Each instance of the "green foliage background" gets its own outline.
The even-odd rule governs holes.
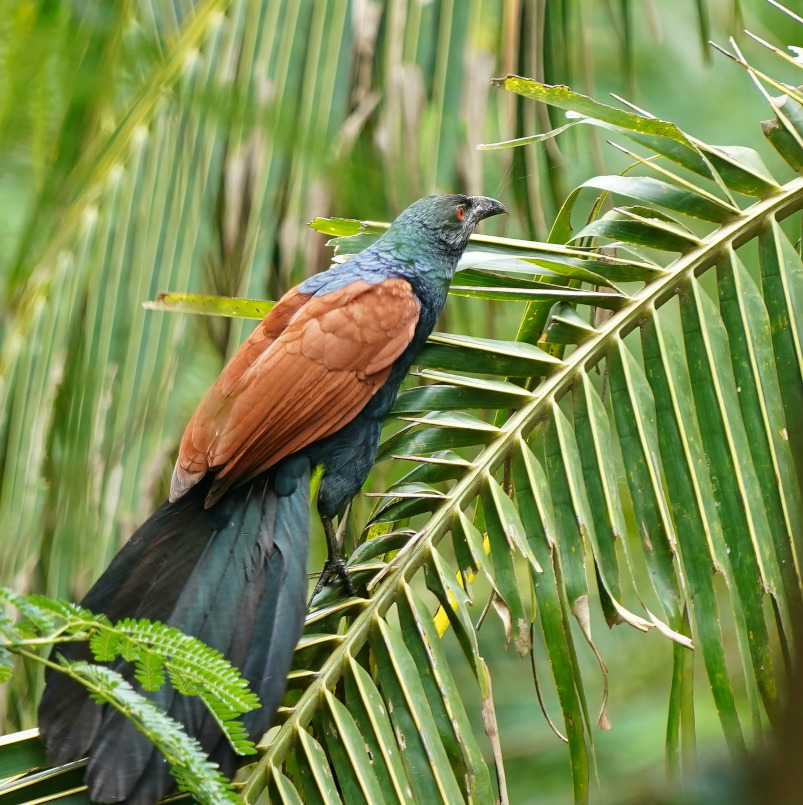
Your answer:
[[[304,226],[320,214],[386,221],[424,192],[461,190],[497,196],[511,208],[510,221],[490,223],[492,233],[543,239],[566,193],[593,173],[618,172],[628,163],[593,134],[575,129],[559,141],[512,151],[478,152],[475,145],[545,130],[565,122],[562,116],[489,86],[492,77],[514,72],[572,86],[600,98],[613,91],[705,140],[761,147],[763,136],[755,121],[767,116],[760,96],[747,90],[743,73],[702,45],[707,36],[722,42],[746,25],[768,39],[784,43],[789,21],[763,2],[666,3],[449,1],[419,2],[207,2],[50,3],[10,0],[0,30],[0,265],[3,341],[0,357],[0,523],[0,583],[77,600],[132,530],[162,499],[182,426],[198,398],[245,331],[242,323],[145,312],[139,304],[164,289],[271,298],[329,261],[324,238]],[[657,633],[608,632],[600,622],[596,633],[611,670],[609,713],[615,729],[595,739],[602,789],[619,797],[660,780],[672,649]],[[539,712],[527,663],[502,650],[503,634],[491,623],[480,632],[482,654],[494,662],[495,696],[512,802],[564,802],[568,796],[568,759]],[[451,331],[514,338],[522,307],[452,298],[445,323]],[[8,693],[7,728],[30,726],[40,682],[20,672]],[[720,747],[720,728],[704,682],[696,712],[698,742]],[[311,568],[323,561],[320,543]]]

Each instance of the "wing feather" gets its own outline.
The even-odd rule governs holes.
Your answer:
[[[243,344],[199,405],[184,434],[171,485],[171,499],[176,500],[211,470],[217,474],[206,503],[211,506],[228,488],[267,469],[286,456],[340,429],[357,415],[387,379],[393,364],[411,342],[421,309],[409,282],[393,278],[373,284],[361,280],[322,296],[306,296],[294,290],[285,295],[247,341]]]

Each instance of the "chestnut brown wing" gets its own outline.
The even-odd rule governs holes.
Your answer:
[[[206,503],[211,506],[229,487],[262,472],[286,456],[319,439],[331,435],[354,418],[386,380],[393,364],[411,342],[421,308],[408,282],[395,278],[372,284],[360,280],[322,296],[285,295],[261,325],[262,334],[248,338],[199,405],[184,434],[171,485],[171,499],[176,499],[211,470],[217,474]]]

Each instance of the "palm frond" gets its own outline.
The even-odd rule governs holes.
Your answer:
[[[337,648],[303,653],[298,659],[315,678],[289,706],[244,792],[249,799],[295,785],[302,798],[341,795],[392,790],[393,777],[351,758],[349,764],[309,747],[329,745],[342,698],[351,713],[373,711],[379,698],[385,728],[357,718],[345,729],[358,729],[369,754],[391,727],[402,770],[414,801],[487,801],[484,763],[471,766],[487,739],[466,740],[464,698],[452,694],[452,670],[433,656],[439,630],[451,627],[476,678],[485,713],[494,712],[486,666],[478,652],[469,585],[488,588],[511,642],[522,655],[531,651],[530,623],[543,630],[569,742],[576,801],[587,801],[593,723],[583,685],[572,620],[607,672],[591,627],[590,609],[599,605],[609,624],[625,623],[643,632],[655,627],[677,645],[667,736],[670,763],[676,767],[694,729],[684,710],[692,694],[687,652],[700,653],[729,748],[738,755],[746,745],[746,721],[757,730],[777,717],[783,668],[776,651],[788,652],[801,616],[800,519],[802,500],[796,461],[803,368],[799,346],[803,263],[784,223],[803,207],[803,180],[776,180],[754,152],[705,144],[674,126],[513,76],[504,86],[584,114],[586,123],[609,126],[681,168],[682,180],[659,161],[660,178],[632,175],[591,180],[586,186],[637,202],[638,207],[616,207],[582,227],[572,239],[603,276],[606,256],[632,255],[626,289],[610,294],[607,317],[589,315],[602,294],[564,275],[563,294],[529,302],[531,308],[555,308],[549,331],[561,336],[537,345],[439,334],[421,355],[426,385],[401,393],[397,409],[414,416],[384,444],[379,459],[404,455],[416,468],[385,495],[366,532],[380,547],[358,551],[350,564],[372,595],[312,613],[309,628],[319,635],[335,628]],[[543,282],[532,260],[528,278],[502,269],[499,282],[458,286],[455,292],[533,298],[532,282]],[[452,414],[462,393],[466,408],[497,412],[493,424],[481,415]],[[725,619],[735,628],[737,655],[729,652]],[[745,194],[758,200],[744,208],[734,200]],[[597,724],[608,726],[604,703]]]

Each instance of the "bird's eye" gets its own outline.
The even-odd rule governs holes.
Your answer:
[[[462,205],[457,207],[456,212],[457,219],[461,221],[464,219],[466,212],[465,206]]]

